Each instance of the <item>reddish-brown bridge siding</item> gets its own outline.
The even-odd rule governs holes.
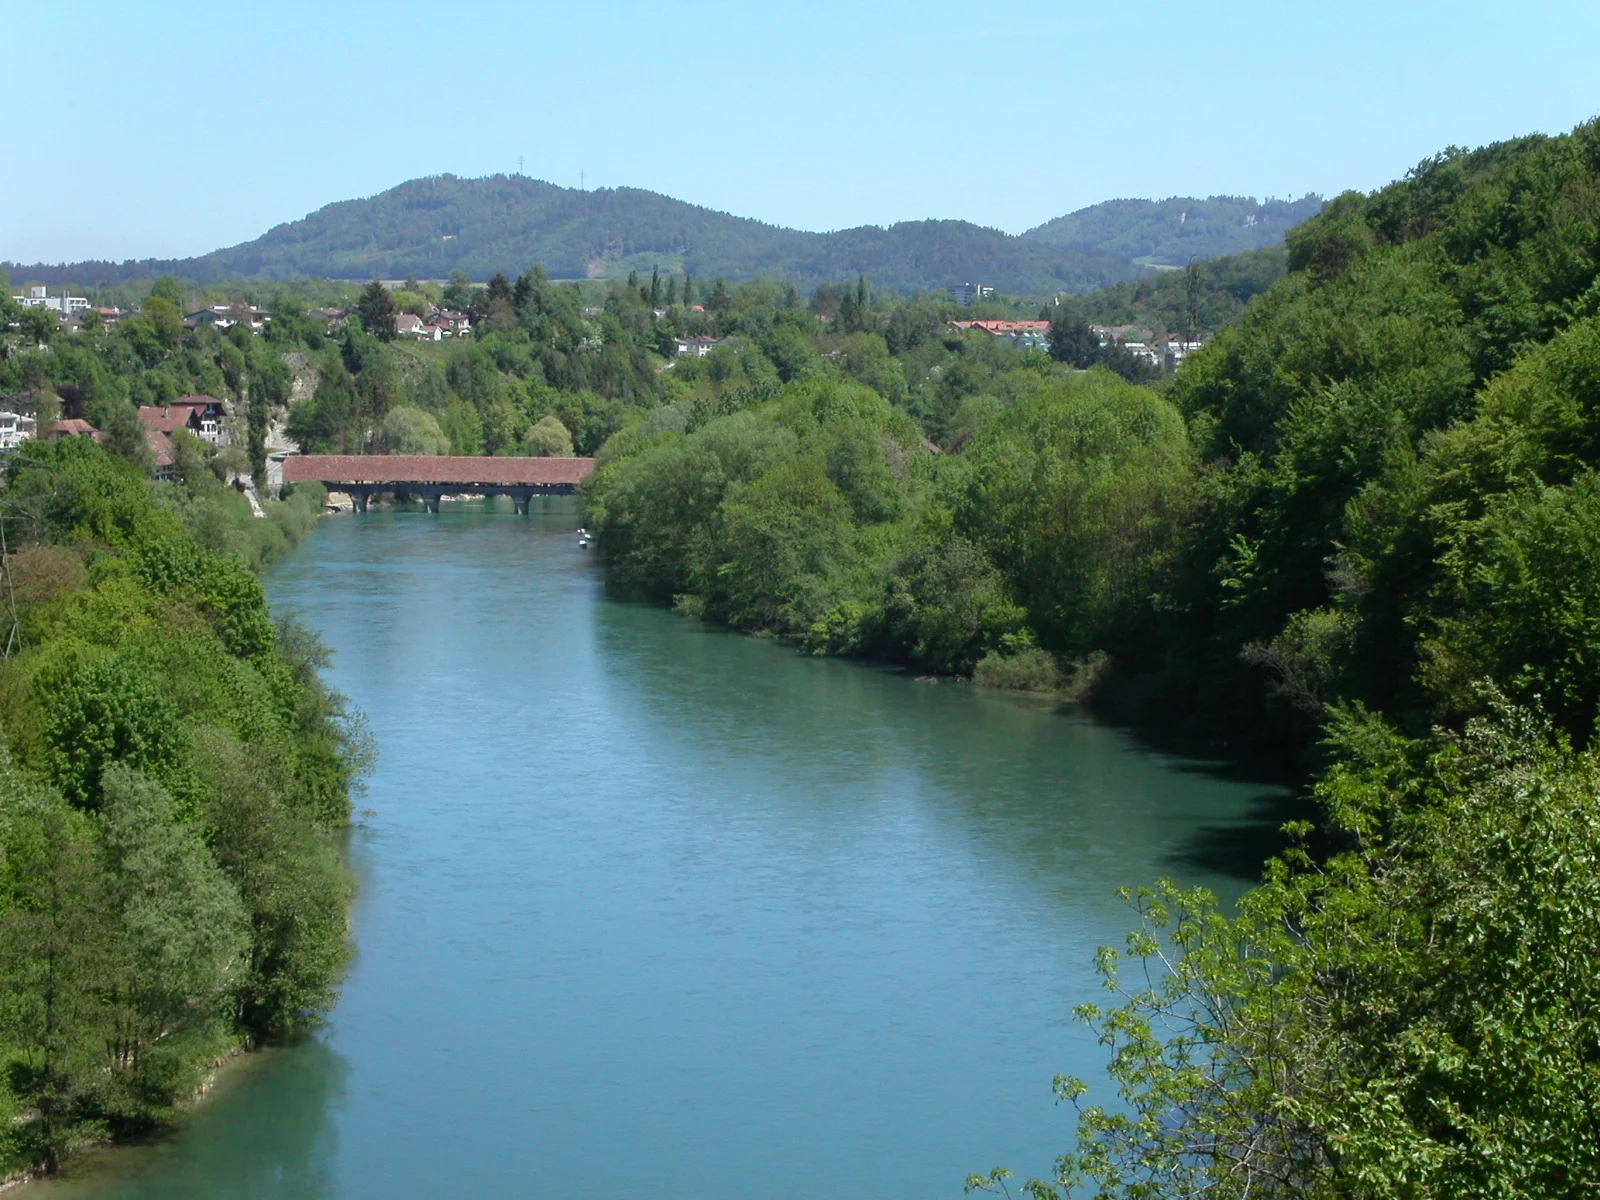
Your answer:
[[[570,493],[594,468],[593,458],[534,458],[378,455],[292,455],[283,460],[283,482],[316,481],[351,495],[358,510],[365,511],[368,496],[374,492],[403,492],[421,496],[430,510],[437,511],[441,494],[469,493],[512,496],[518,511],[525,511],[531,495]]]

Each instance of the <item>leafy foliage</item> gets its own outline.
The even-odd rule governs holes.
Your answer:
[[[1016,403],[981,420],[959,456],[933,456],[907,417],[863,387],[820,380],[787,385],[763,401],[703,420],[701,401],[673,405],[614,442],[588,493],[589,512],[616,586],[740,626],[784,634],[818,651],[898,657],[932,669],[968,672],[987,654],[1033,646],[1036,635],[1051,652],[1086,653],[1100,643],[1136,641],[1144,596],[1164,570],[1162,553],[1188,509],[1193,467],[1180,417],[1160,399],[1098,370],[1087,375],[1033,375]]]
[[[1057,1094],[1080,1109],[1078,1150],[1059,1159],[1055,1179],[1030,1185],[1041,1199],[1088,1181],[1098,1195],[1135,1197],[1581,1195],[1600,1183],[1600,1143],[1593,1138],[1594,1034],[1600,1014],[1593,964],[1600,955],[1600,928],[1592,917],[1600,897],[1600,814],[1593,805],[1600,769],[1593,751],[1575,752],[1545,720],[1490,695],[1487,716],[1473,719],[1462,734],[1409,743],[1367,713],[1348,709],[1336,718],[1332,739],[1340,761],[1317,788],[1333,819],[1352,833],[1352,847],[1318,864],[1301,849],[1271,863],[1264,883],[1228,918],[1204,890],[1183,892],[1170,883],[1128,894],[1141,920],[1124,953],[1102,949],[1098,965],[1119,1005],[1079,1009],[1108,1048],[1124,1106],[1087,1105],[1084,1082],[1060,1077]],[[1000,1177],[970,1180],[971,1187],[995,1190]]]
[[[1174,557],[1167,650],[1195,710],[1238,726],[1252,708],[1301,738],[1321,728],[1322,857],[1306,841],[1274,861],[1231,918],[1209,896],[1168,885],[1131,894],[1142,924],[1122,953],[1104,950],[1099,964],[1118,1003],[1080,1010],[1109,1049],[1120,1105],[1092,1105],[1081,1080],[1058,1080],[1059,1096],[1079,1107],[1079,1146],[1028,1191],[1041,1198],[1087,1184],[1101,1197],[1289,1195],[1314,1198],[1590,1195],[1600,1183],[1596,1112],[1600,882],[1595,617],[1599,560],[1594,405],[1600,360],[1594,296],[1600,265],[1600,134],[1592,123],[1563,138],[1535,138],[1440,156],[1373,196],[1345,195],[1289,235],[1289,274],[1177,377],[1172,388],[1202,461],[1195,518]],[[973,1189],[1004,1190],[1000,1171],[968,1181]]]
[[[0,1162],[52,1168],[83,1138],[137,1132],[164,1121],[227,1049],[304,1029],[326,1011],[344,960],[348,883],[332,836],[349,818],[349,789],[366,759],[359,728],[315,674],[325,655],[302,630],[273,628],[259,582],[239,558],[197,543],[179,513],[204,498],[173,484],[155,484],[84,438],[28,445],[11,459],[0,513],[10,554],[3,585],[17,627],[0,665],[0,1107],[9,1115],[0,1139]],[[184,504],[161,502],[176,491]]]

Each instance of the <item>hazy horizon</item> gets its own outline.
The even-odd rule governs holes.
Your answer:
[[[436,6],[395,3],[378,12],[281,5],[268,14],[168,7],[114,10],[16,9],[8,21],[18,61],[53,60],[71,46],[71,75],[35,80],[40,103],[63,119],[17,122],[0,197],[0,259],[21,263],[187,257],[238,244],[336,201],[368,197],[417,176],[523,174],[568,187],[636,187],[773,225],[818,232],[931,218],[965,220],[1015,233],[1107,199],[1223,195],[1288,198],[1378,187],[1449,145],[1474,146],[1532,132],[1560,133],[1594,114],[1585,57],[1600,14],[1580,5],[1516,6],[1488,1],[1272,11],[1229,1],[1177,21],[1140,24],[1082,3],[1008,26],[944,1],[854,8],[818,3],[802,13],[711,3],[684,15],[628,2],[556,7],[484,5],[441,22]],[[1552,19],[1571,36],[1549,37]]]
[[[1202,196],[1176,193],[1162,196],[1113,196],[1054,216],[1021,230],[1003,229],[994,222],[929,214],[899,218],[881,224],[869,222],[826,229],[801,230],[795,226],[782,227],[798,231],[826,234],[867,227],[887,228],[900,223],[934,220],[961,220],[1016,236],[1058,217],[1074,214],[1099,205],[1122,202],[1159,204],[1178,199],[1208,200],[1226,196],[1245,196],[1262,205],[1277,202],[1292,202],[1303,198],[1308,193],[1292,196],[1259,196],[1246,193],[1219,193]],[[50,260],[26,260],[0,253],[0,262],[21,266],[67,266],[77,262],[94,261],[121,262],[168,258],[190,258],[254,241],[278,226],[300,221],[336,204],[369,200],[426,176],[405,179],[366,195],[331,199],[306,212],[273,222],[247,237],[226,246],[215,246],[190,254],[170,256],[140,255],[109,255]],[[639,184],[619,183],[583,189],[589,192],[624,190],[646,191],[677,200],[682,199]],[[761,221],[761,218],[703,203],[703,208],[737,218]],[[484,175],[456,177],[471,181],[511,175],[516,172],[492,172]],[[533,182],[559,187],[566,185],[531,176],[525,176]],[[435,178],[456,173],[440,172]]]

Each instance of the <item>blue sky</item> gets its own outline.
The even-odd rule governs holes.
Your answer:
[[[917,3],[479,3],[64,4],[2,2],[12,104],[0,165],[0,258],[25,262],[195,254],[248,239],[332,201],[372,194],[417,175],[516,171],[569,186],[638,186],[775,223],[816,230],[928,217],[960,217],[1015,232],[1107,197],[1224,193],[1283,196],[1377,187],[1448,144],[1473,146],[1531,131],[1562,132],[1600,111],[1600,75],[1593,63],[1600,4],[1474,3],[1190,3],[1185,5]]]

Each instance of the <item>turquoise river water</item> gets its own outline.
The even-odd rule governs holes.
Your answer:
[[[1282,789],[1148,749],[1130,735],[1049,703],[818,657],[605,596],[597,563],[576,545],[572,503],[552,500],[527,519],[476,504],[331,518],[269,576],[274,603],[296,609],[336,650],[331,680],[366,712],[382,756],[349,846],[361,889],[352,920],[356,955],[336,1011],[314,1040],[244,1060],[172,1135],[148,1146],[89,1156],[65,1179],[25,1188],[27,1200],[384,1200],[539,1197],[591,1200],[929,1200],[960,1196],[964,1175],[1000,1164],[1037,1175],[1072,1141],[1071,1112],[1053,1107],[1049,1083],[1058,1070],[1103,1082],[1103,1054],[1070,1009],[1100,996],[1090,957],[1131,925],[1114,888],[1169,875],[1235,895],[1283,801]]]

